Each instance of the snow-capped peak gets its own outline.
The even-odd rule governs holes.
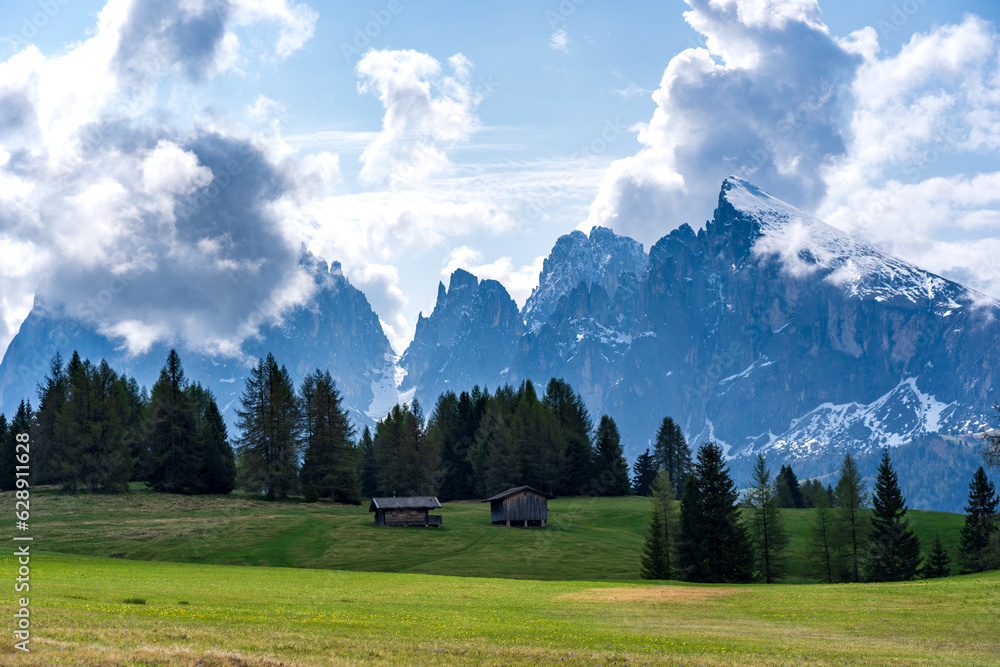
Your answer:
[[[843,287],[853,296],[883,300],[902,297],[914,302],[931,301],[944,291],[953,302],[957,299],[968,300],[965,288],[890,255],[876,247],[828,224],[771,195],[739,177],[730,176],[723,184],[719,205],[724,202],[753,222],[757,233],[751,252],[757,258],[777,258],[786,272],[796,277],[820,273],[826,281]]]

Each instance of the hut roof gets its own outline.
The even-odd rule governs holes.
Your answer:
[[[440,503],[436,497],[425,496],[427,497],[372,497],[369,512],[379,509],[432,509],[441,507]]]
[[[524,485],[526,486],[515,487],[507,490],[481,501],[482,502],[490,502],[496,500],[500,500],[516,493],[523,491],[530,491],[543,496],[547,499],[554,499],[555,497],[547,494],[531,487]]]

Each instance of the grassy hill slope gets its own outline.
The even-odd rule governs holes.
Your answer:
[[[651,501],[647,498],[561,498],[550,502],[550,523],[546,529],[505,528],[489,524],[489,505],[471,501],[447,503],[437,512],[444,517],[442,528],[382,528],[374,526],[366,506],[268,502],[237,495],[222,497],[187,497],[137,490],[125,496],[105,495],[66,495],[54,489],[32,490],[32,530],[35,550],[138,560],[434,574],[466,576],[561,580],[638,579],[639,557],[648,522]],[[948,513],[911,511],[909,515],[926,551],[936,531],[955,558],[963,516]],[[803,558],[811,510],[784,510],[792,538],[789,550],[789,582],[809,581]],[[9,492],[0,496],[12,506]]]

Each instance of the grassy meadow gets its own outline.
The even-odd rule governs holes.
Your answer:
[[[32,527],[37,547],[46,551],[137,560],[433,574],[465,576],[557,580],[639,579],[639,559],[651,508],[649,498],[561,498],[549,502],[550,520],[547,529],[522,529],[493,526],[489,522],[489,505],[473,501],[447,503],[435,512],[445,517],[441,528],[386,528],[374,526],[368,507],[324,503],[268,502],[243,496],[180,496],[136,490],[127,495],[67,495],[53,489],[35,489],[32,493]],[[912,510],[909,514],[925,549],[929,549],[937,531],[955,559],[962,515]],[[811,582],[804,560],[811,510],[783,510],[791,537],[786,582]]]
[[[31,612],[33,639],[31,654],[15,653],[10,632],[0,633],[0,665],[47,665],[251,667],[334,665],[783,665],[1000,665],[1000,573],[894,584],[810,584],[801,562],[811,510],[784,511],[792,537],[787,584],[716,586],[638,581],[638,560],[651,506],[648,498],[568,498],[551,501],[548,529],[526,529],[490,526],[488,505],[475,502],[446,503],[442,529],[375,527],[366,506],[270,502],[242,496],[185,498],[138,489],[127,495],[67,495],[50,488],[32,490]],[[963,517],[947,513],[911,512],[911,520],[927,548],[937,531],[954,554]],[[0,549],[3,570],[12,582],[17,567],[9,547]],[[13,618],[13,585],[0,588],[2,613]]]
[[[31,653],[14,655],[10,633],[0,635],[0,665],[114,665],[289,666],[369,664],[384,665],[522,665],[535,664],[626,665],[996,665],[1000,659],[1000,573],[903,584],[740,586],[659,585],[641,582],[534,581],[299,569],[201,565],[38,554],[33,561],[31,603],[34,637]],[[9,619],[13,609],[9,591],[0,600]],[[13,559],[4,555],[4,572],[13,572]]]

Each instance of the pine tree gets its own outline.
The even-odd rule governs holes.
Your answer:
[[[640,561],[640,576],[645,579],[666,580],[671,578],[671,571],[667,554],[668,550],[665,538],[664,522],[663,513],[658,501],[654,500],[652,509],[650,522]]]
[[[560,485],[558,489],[559,495],[585,495],[590,491],[589,483],[592,476],[593,452],[591,441],[592,422],[583,400],[565,380],[552,378],[547,386],[543,402],[556,418],[561,434],[561,447],[560,458],[563,468]]]
[[[154,490],[169,493],[196,494],[205,492],[206,486],[203,476],[204,454],[199,438],[194,406],[178,353],[172,348],[153,388],[146,432],[150,434],[150,458],[149,481]]]
[[[599,495],[612,496],[623,496],[628,494],[629,488],[628,466],[624,456],[620,440],[620,434],[614,420],[607,415],[602,415],[595,439],[595,468],[597,477],[595,487],[603,492]]]
[[[487,497],[511,487],[521,485],[520,474],[510,416],[512,410],[506,406],[514,403],[514,395],[505,388],[500,388],[488,403],[469,454],[478,497]]]
[[[11,434],[6,417],[3,413],[0,413],[0,458],[0,490],[8,490],[16,488],[16,468],[15,447],[11,447],[10,443],[16,443],[16,433]]]
[[[370,498],[380,495],[378,486],[379,474],[372,436],[369,427],[365,426],[359,441],[359,447],[362,456],[360,477],[360,481],[362,496]]]
[[[439,496],[442,501],[449,501],[462,498],[461,493],[465,484],[462,478],[464,470],[460,460],[464,457],[464,453],[459,454],[460,440],[460,432],[459,398],[454,392],[448,391],[439,396],[427,424],[427,435],[431,443],[438,451],[442,467],[438,472],[441,480]],[[464,398],[468,401],[468,393],[463,393]]]
[[[744,527],[739,520],[738,491],[725,466],[722,449],[713,443],[707,443],[700,448],[692,477],[687,478],[682,499],[682,528],[678,551],[680,567],[688,580],[712,583],[730,583],[747,582],[752,579],[753,557],[752,548]]]
[[[834,490],[835,506],[837,510],[835,529],[838,542],[844,545],[848,558],[846,578],[855,582],[860,581],[867,534],[867,517],[864,511],[868,498],[865,483],[858,470],[855,460],[847,453],[841,469],[841,475]]]
[[[779,506],[783,508],[801,508],[805,507],[805,503],[802,491],[796,476],[791,466],[782,465],[778,476],[776,482]]]
[[[301,431],[300,407],[291,381],[285,366],[279,367],[273,355],[269,353],[250,372],[241,399],[241,409],[237,413],[241,436],[238,441],[238,458],[241,486],[252,493],[263,492],[268,499],[284,499],[291,491],[297,478]]]
[[[997,541],[1000,537],[1000,518],[997,514],[997,508],[1000,503],[993,483],[989,481],[981,465],[974,475],[970,483],[969,500],[965,508],[966,516],[961,535],[959,550],[959,562],[962,574],[980,572],[1000,568],[1000,546]]]
[[[656,468],[662,467],[666,469],[670,475],[672,484],[679,495],[683,495],[685,482],[688,474],[692,469],[691,451],[685,440],[680,428],[668,415],[662,421],[656,435],[653,455]]]
[[[48,375],[39,387],[39,407],[31,434],[34,454],[31,469],[31,482],[34,486],[38,484],[63,483],[55,473],[64,455],[62,450],[65,444],[64,440],[56,438],[56,420],[67,399],[68,383],[61,355],[57,351],[50,363]]]
[[[236,476],[235,455],[228,438],[228,431],[212,392],[196,384],[197,399],[192,394],[192,399],[195,404],[195,410],[198,442],[201,450],[203,464],[201,476],[204,481],[204,493],[226,495],[236,488]]]
[[[3,458],[3,464],[0,468],[0,474],[2,474],[2,490],[11,490],[16,488],[17,444],[16,436],[21,433],[29,433],[34,419],[34,414],[29,401],[21,400],[13,418],[8,426],[4,417],[3,422],[2,437],[0,441],[0,454]]]
[[[332,502],[357,503],[360,492],[357,472],[360,453],[354,445],[353,440],[355,432],[343,407],[340,393],[329,371],[322,373],[318,370],[304,379],[301,391],[305,453],[300,476],[304,486],[312,485],[320,496],[330,498]]]
[[[410,405],[395,405],[387,416],[377,424],[373,440],[373,447],[378,474],[378,488],[380,494],[395,495],[437,495],[437,476],[435,472],[439,466],[438,452],[427,436],[419,403],[415,401]]]
[[[639,496],[649,496],[651,485],[656,478],[657,472],[654,461],[649,449],[647,448],[644,453],[637,456],[633,469],[633,492]]]
[[[560,480],[561,467],[560,454],[560,441],[558,424],[553,414],[538,398],[533,383],[527,379],[518,390],[513,414],[510,422],[512,435],[515,443],[515,455],[518,465],[520,483],[528,485],[550,494],[554,494]]]
[[[939,533],[935,533],[935,538],[932,550],[927,559],[927,563],[922,572],[923,578],[935,578],[946,577],[950,575],[950,559],[941,541]]]
[[[907,509],[898,484],[897,476],[891,464],[887,447],[883,452],[876,479],[871,526],[868,571],[868,579],[872,581],[903,581],[913,579],[920,566],[920,545],[917,537],[905,516]]]
[[[835,518],[830,510],[830,504],[826,491],[820,487],[823,491],[814,497],[814,511],[809,530],[809,540],[807,550],[807,558],[811,566],[811,570],[820,576],[828,583],[833,583],[839,570],[838,563],[839,546],[835,540]]]
[[[747,495],[745,515],[754,547],[757,572],[766,583],[772,583],[783,574],[785,562],[784,552],[789,539],[779,507],[778,495],[763,455],[758,454],[753,472],[752,485]]]

